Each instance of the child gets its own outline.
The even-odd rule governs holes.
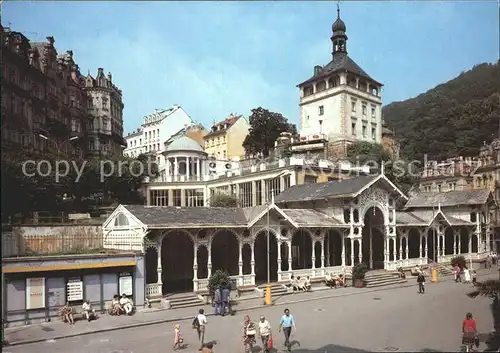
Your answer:
[[[475,270],[474,269],[470,272],[472,272],[472,285],[475,286],[477,282],[477,275]]]
[[[174,334],[174,344],[173,349],[175,350],[183,348],[183,339],[180,330],[180,325],[178,324],[175,325]]]

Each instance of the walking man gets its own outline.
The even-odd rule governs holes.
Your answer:
[[[292,327],[295,331],[296,329],[294,318],[290,313],[289,309],[288,308],[284,310],[284,314],[281,318],[279,327],[278,331],[280,332],[282,328],[283,329],[284,337],[285,337],[285,341],[284,345],[285,345],[288,351],[291,351],[291,346],[289,341],[292,329]]]
[[[206,316],[204,314],[204,310],[200,309],[198,314],[195,318],[193,324],[194,325],[196,329],[198,334],[200,345],[200,350],[202,350],[204,345],[204,340],[205,330],[207,322]]]
[[[423,271],[421,271],[418,273],[417,280],[419,290],[418,293],[420,294],[424,294],[425,292],[425,276]]]
[[[259,334],[261,338],[264,353],[269,353],[269,340],[271,337],[271,328],[270,323],[266,320],[265,316],[261,315],[259,323],[258,325],[259,329]]]

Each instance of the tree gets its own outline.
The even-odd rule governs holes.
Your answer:
[[[380,166],[382,162],[388,162],[391,158],[390,154],[384,150],[381,144],[364,141],[357,141],[348,146],[347,151],[347,156],[350,162],[354,164],[364,165],[369,164],[373,166]]]
[[[267,157],[269,156],[270,152],[274,147],[276,141],[282,132],[290,132],[294,137],[297,133],[296,127],[294,124],[290,124],[286,118],[280,113],[276,113],[260,107],[253,110],[249,118],[250,127],[249,132],[243,143],[243,146],[247,155]]]
[[[213,207],[224,207],[228,208],[233,207],[238,207],[238,203],[239,203],[236,197],[232,195],[226,194],[216,194],[211,197],[210,202],[210,206]]]

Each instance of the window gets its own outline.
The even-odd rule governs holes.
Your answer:
[[[356,136],[356,123],[352,122],[354,123],[351,123],[351,131],[353,136]]]
[[[186,201],[186,206],[189,207],[203,207],[204,205],[204,197],[203,190],[201,189],[187,189],[186,191],[185,189]]]
[[[363,138],[366,138],[367,136],[367,127],[368,126],[364,125],[362,127],[362,132]]]
[[[281,192],[281,184],[279,176],[278,178],[268,179],[270,180],[265,180],[265,182],[266,202],[270,202],[272,199],[272,195],[276,196],[277,195]]]
[[[376,139],[376,128],[372,127],[371,131],[372,139]]]
[[[438,192],[441,192],[441,186],[439,183],[437,186]]]
[[[475,212],[471,212],[470,215],[470,222],[471,222],[475,223],[477,220],[477,214]]]
[[[352,100],[351,101],[351,109],[352,113],[355,113],[356,111],[356,101]]]
[[[320,116],[324,115],[324,106],[319,106],[319,114]]]
[[[309,175],[305,175],[304,178],[304,184],[317,183],[317,176]]]
[[[252,207],[252,197],[253,193],[252,186],[252,182],[245,182],[247,183],[243,183],[239,184],[239,193],[238,198],[239,196],[240,207]]]
[[[372,105],[371,108],[371,115],[372,119],[375,119],[376,117],[376,106]]]
[[[173,190],[173,206],[177,206],[177,207],[181,206],[181,190]]]
[[[168,190],[151,190],[150,193],[150,199],[149,201],[151,206],[168,206]]]
[[[366,116],[367,111],[367,107],[366,104],[363,104],[362,107],[362,115],[365,116]]]

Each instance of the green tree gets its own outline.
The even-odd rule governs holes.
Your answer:
[[[270,152],[274,147],[276,141],[282,132],[290,132],[294,137],[297,133],[296,126],[288,122],[288,120],[280,113],[272,112],[266,109],[260,107],[252,110],[252,113],[249,118],[249,122],[250,126],[249,133],[243,142],[243,146],[247,155],[261,156],[265,158],[269,156]]]
[[[235,196],[227,194],[214,194],[210,199],[210,206],[213,207],[224,207],[228,208],[233,207],[238,207],[239,202]]]

